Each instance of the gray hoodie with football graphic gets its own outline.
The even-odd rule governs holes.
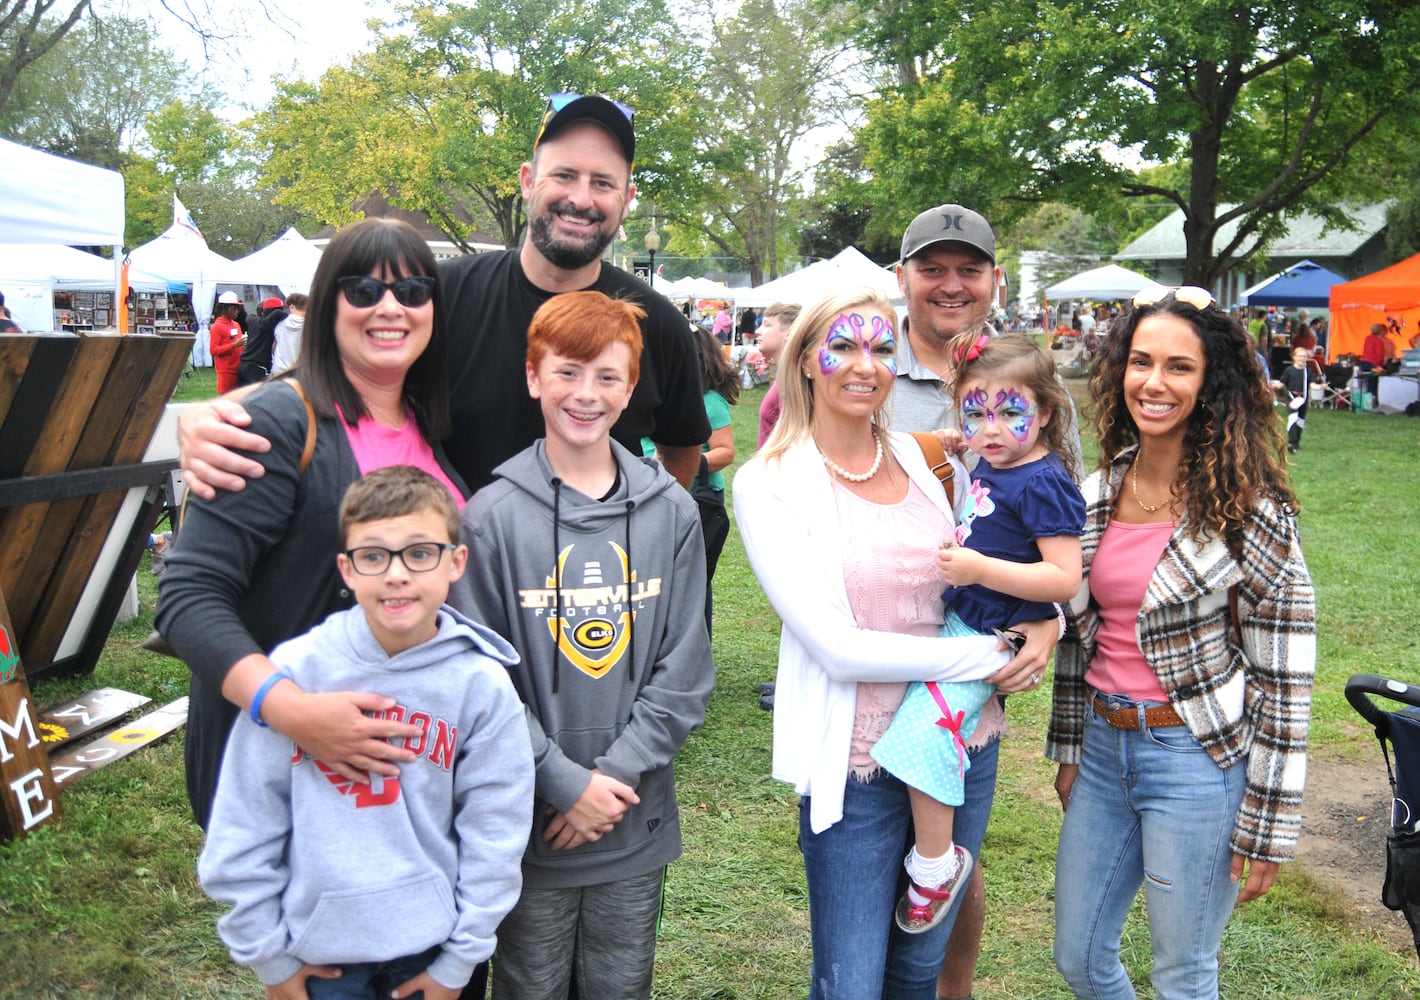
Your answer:
[[[540,441],[495,469],[495,481],[478,493],[463,512],[463,538],[470,548],[469,568],[449,600],[508,639],[523,660],[509,675],[526,706],[536,771],[536,801],[533,828],[523,866],[525,885],[534,888],[567,888],[601,884],[646,874],[680,856],[681,842],[672,761],[690,733],[702,723],[714,680],[714,666],[703,617],[705,578],[703,538],[696,504],[662,467],[611,442],[618,467],[618,481],[609,497],[596,501],[563,484],[552,472]],[[606,836],[569,850],[551,850],[543,839],[548,807],[565,814],[587,787],[594,769],[634,787],[640,800]]]

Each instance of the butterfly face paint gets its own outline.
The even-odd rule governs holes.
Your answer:
[[[1007,467],[1043,457],[1043,449],[1037,449],[1040,428],[1044,426],[1037,403],[1031,393],[1016,386],[987,382],[967,386],[961,398],[961,429],[968,446],[994,467]]]
[[[864,315],[855,312],[841,314],[833,321],[818,351],[819,369],[825,377],[831,377],[846,363],[851,363],[861,355],[876,363],[880,363],[895,377],[897,373],[895,336],[887,318],[877,312]]]

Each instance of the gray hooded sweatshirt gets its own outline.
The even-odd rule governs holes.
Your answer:
[[[436,638],[392,656],[383,651],[359,607],[335,613],[314,629],[275,648],[271,659],[306,691],[369,691],[398,699],[389,715],[420,726],[424,735],[404,744],[420,755],[393,778],[356,786],[295,748],[289,739],[240,715],[228,742],[206,844],[198,862],[199,878],[210,897],[234,905],[217,925],[236,962],[250,967],[267,986],[296,975],[301,965],[388,961],[443,947],[427,971],[441,985],[460,989],[494,949],[496,929],[521,894],[519,861],[527,840],[532,804],[532,765],[524,714],[507,676],[518,657],[503,639],[446,607],[439,612]]]
[[[550,469],[540,441],[495,469],[495,481],[479,492],[463,511],[463,536],[470,549],[469,568],[450,601],[510,640],[523,662],[509,674],[526,707],[536,769],[534,826],[523,865],[525,885],[534,888],[568,888],[607,883],[650,873],[680,856],[681,842],[672,761],[690,733],[702,723],[714,680],[714,665],[704,623],[705,559],[698,509],[688,493],[658,465],[611,442],[620,475],[612,495],[598,502],[561,483]],[[547,805],[565,815],[588,785],[594,768],[635,788],[640,799],[608,835],[570,850],[551,850],[543,840]]]

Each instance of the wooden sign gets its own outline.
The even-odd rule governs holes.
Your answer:
[[[149,697],[113,688],[103,688],[88,692],[78,698],[50,707],[38,713],[38,722],[41,738],[51,755],[57,750],[80,738],[105,727],[121,719],[129,713],[150,703]]]
[[[188,697],[179,699],[79,746],[56,755],[52,762],[54,781],[57,786],[66,786],[75,780],[125,757],[173,732],[184,724],[187,718]]]
[[[50,769],[49,755],[41,737],[4,596],[0,591],[0,808],[0,837],[8,839],[20,836],[59,817],[57,788]]]

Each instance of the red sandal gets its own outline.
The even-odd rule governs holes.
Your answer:
[[[921,934],[937,926],[945,917],[959,887],[968,882],[974,861],[970,853],[959,845],[954,845],[959,865],[953,876],[937,888],[924,887],[912,881],[912,887],[920,895],[927,898],[929,903],[921,905],[914,904],[906,890],[899,900],[894,915],[896,924],[904,932],[910,934]]]

